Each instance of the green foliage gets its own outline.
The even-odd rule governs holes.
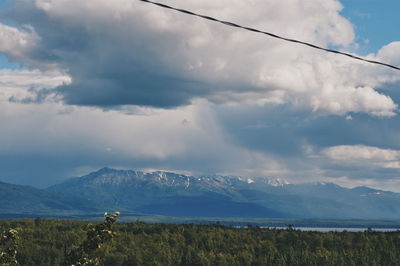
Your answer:
[[[101,266],[106,265],[120,266],[141,265],[245,265],[253,266],[260,265],[302,265],[306,266],[332,265],[400,265],[400,231],[394,232],[376,232],[369,230],[362,232],[303,232],[293,228],[289,230],[261,228],[256,226],[241,228],[223,226],[219,224],[206,225],[184,224],[148,224],[140,222],[130,223],[114,223],[111,231],[116,232],[110,241],[107,222],[97,223],[88,229],[87,222],[40,219],[26,219],[10,221],[0,221],[0,231],[10,228],[19,228],[20,238],[16,257],[20,264],[25,266],[44,266],[65,265],[72,246],[89,251],[79,258],[85,258],[89,259],[80,261],[81,265],[89,265],[87,260],[99,258],[93,262]],[[93,243],[87,239],[97,239]],[[68,264],[77,263],[78,259]],[[95,244],[100,242],[100,247]]]
[[[78,247],[74,248],[67,254],[66,259],[66,265],[77,266],[87,266],[91,265],[95,266],[100,264],[100,257],[93,257],[92,255],[95,250],[100,248],[102,244],[111,240],[116,234],[112,229],[113,224],[117,221],[117,218],[120,214],[120,212],[116,212],[113,214],[108,214],[107,211],[104,215],[105,219],[103,223],[95,225],[89,224],[87,231],[87,237]]]
[[[16,260],[17,250],[17,242],[19,238],[18,233],[18,231],[14,229],[10,229],[8,230],[3,232],[0,236],[0,265],[19,265],[17,259]]]

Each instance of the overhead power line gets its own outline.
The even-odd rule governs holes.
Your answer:
[[[267,35],[271,37],[280,39],[286,41],[303,45],[316,49],[322,50],[328,52],[338,54],[352,58],[358,60],[374,64],[385,66],[400,71],[400,67],[377,61],[367,59],[343,52],[318,46],[310,43],[294,39],[283,37],[269,32],[263,31],[253,28],[244,26],[234,23],[227,21],[220,20],[209,16],[199,14],[183,9],[177,8],[164,4],[147,0],[138,0],[140,1],[156,5],[160,7],[169,9],[173,10],[190,15],[199,17],[208,20],[216,22],[221,23],[228,26],[239,28],[249,31]]]

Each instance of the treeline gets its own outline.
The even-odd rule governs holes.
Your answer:
[[[355,265],[400,265],[400,232],[332,232],[328,233],[312,232],[304,232],[292,229],[282,230],[256,227],[240,228],[223,226],[218,224],[208,225],[200,225],[188,224],[183,225],[163,224],[136,223],[116,223],[113,228],[116,233],[113,239],[100,247],[91,256],[100,259],[100,265],[238,265]],[[13,228],[17,230],[19,235],[16,258],[20,265],[66,265],[66,256],[84,242],[87,236],[88,223],[79,221],[72,221],[37,219],[25,219],[12,221],[0,221],[0,232]]]

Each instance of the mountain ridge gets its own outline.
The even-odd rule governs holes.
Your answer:
[[[103,205],[119,209],[150,214],[182,216],[194,216],[198,217],[207,216],[235,217],[241,215],[246,217],[285,218],[324,218],[343,219],[347,218],[364,219],[376,218],[383,219],[400,219],[400,194],[386,191],[363,187],[349,188],[342,187],[334,183],[319,182],[315,183],[291,184],[283,180],[265,178],[246,178],[238,176],[224,176],[220,175],[194,176],[165,171],[146,172],[134,170],[120,170],[106,167],[82,177],[72,179],[49,188],[50,191],[60,191],[73,195],[79,195]]]
[[[68,217],[68,215],[93,213],[111,209],[139,215],[156,215],[186,217],[219,217],[256,218],[290,218],[313,219],[361,219],[400,220],[400,194],[398,193],[361,186],[352,188],[345,188],[331,182],[319,182],[296,184],[291,184],[283,179],[262,178],[249,178],[245,177],[216,175],[194,176],[166,171],[159,171],[147,172],[135,170],[122,170],[106,167],[80,177],[73,178],[45,189],[40,189],[28,186],[8,184],[0,181],[0,215],[17,214],[35,216],[46,215]]]

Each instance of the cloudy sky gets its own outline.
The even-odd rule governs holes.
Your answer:
[[[197,175],[212,173],[285,178],[292,182],[330,181],[347,186],[363,185],[400,191],[400,115],[398,111],[400,100],[400,71],[365,63],[203,20],[134,0],[0,0],[0,181],[45,187],[69,177],[82,175],[104,166],[132,169],[155,169],[170,170]],[[396,65],[400,65],[400,36],[396,27],[399,0],[387,0],[384,5],[379,0],[282,0],[278,1],[268,0],[162,0],[166,3],[241,24]]]

